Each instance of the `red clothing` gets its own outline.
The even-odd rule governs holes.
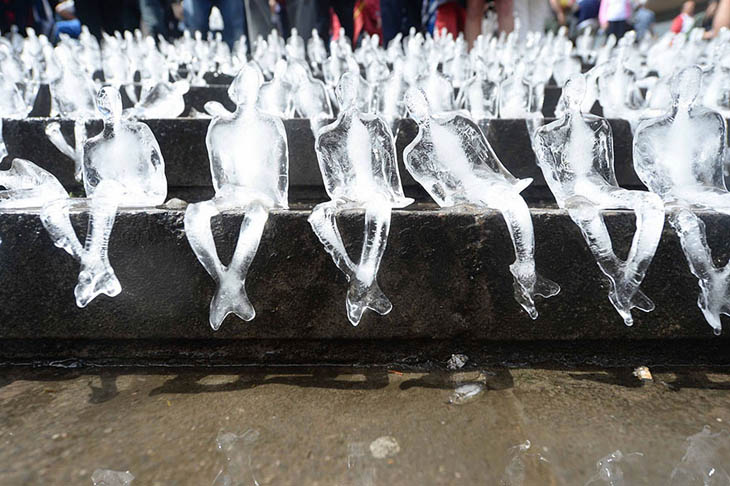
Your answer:
[[[354,41],[357,41],[363,31],[371,35],[378,34],[382,43],[382,32],[380,10],[380,0],[358,0],[355,5],[354,12]]]
[[[466,16],[466,9],[456,2],[449,2],[439,6],[436,11],[436,17],[434,27],[434,36],[440,35],[443,28],[444,28],[455,37],[457,37],[459,33],[464,31]]]

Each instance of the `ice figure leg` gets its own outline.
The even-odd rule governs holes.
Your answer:
[[[211,218],[219,213],[215,200],[189,205],[185,215],[184,225],[188,240],[199,261],[217,284],[217,289],[210,306],[209,323],[214,330],[218,330],[228,314],[235,314],[245,321],[251,321],[255,316],[255,311],[245,291],[245,281],[249,267],[256,254],[268,216],[268,210],[261,205],[253,204],[248,206],[240,229],[235,251],[230,264],[226,267],[220,262],[211,228]]]
[[[83,308],[97,296],[103,294],[113,297],[121,293],[121,286],[109,261],[108,254],[108,245],[116,214],[117,203],[112,199],[97,198],[89,201],[89,220],[85,245],[82,246],[71,223],[70,216],[70,208],[83,205],[85,201],[66,199],[53,202],[44,207],[41,213],[41,220],[56,246],[65,250],[80,262],[79,280],[74,290],[77,305]]]
[[[730,315],[730,263],[720,270],[714,265],[710,249],[706,239],[706,232],[704,222],[687,208],[680,208],[671,212],[669,219],[670,223],[680,238],[681,245],[691,271],[698,279],[700,294],[698,298],[698,305],[707,321],[713,329],[714,333],[720,335],[722,328],[720,314]]]
[[[561,289],[558,284],[537,274],[534,260],[535,244],[534,231],[528,207],[523,198],[510,185],[498,183],[490,185],[485,192],[484,203],[489,207],[500,211],[506,223],[513,243],[515,254],[515,262],[510,265],[510,270],[513,275],[514,283],[514,296],[517,301],[534,320],[539,316],[534,303],[536,296],[547,298],[557,295]]]
[[[355,273],[355,278],[350,281],[346,303],[348,318],[353,325],[357,325],[366,309],[370,309],[381,315],[389,313],[392,309],[392,304],[375,283],[378,271],[386,246],[389,232],[391,216],[391,209],[388,205],[376,204],[366,206],[364,240],[360,260]]]
[[[356,266],[347,253],[345,246],[336,223],[336,213],[342,206],[336,200],[316,205],[309,218],[309,222],[315,234],[323,245],[326,251],[332,258],[339,270],[343,272],[351,286],[357,282],[359,266]],[[368,280],[368,264],[372,270],[375,259],[377,263],[372,274],[376,276],[380,258],[376,256],[384,251],[384,240],[381,248],[372,244],[366,249],[369,229],[373,235],[382,235],[384,230],[386,238],[389,229],[390,211],[388,207],[387,225],[373,220],[368,224],[369,218],[366,210],[366,225],[365,236],[366,240],[363,245],[363,254],[368,262],[361,272],[363,277],[357,285],[364,287],[356,292],[364,295],[361,305],[362,309],[358,310],[356,305],[351,312],[350,290],[348,290],[348,299],[347,304],[348,318],[353,325],[359,324],[360,318],[366,307],[379,313],[384,314],[390,311],[392,306],[380,289],[374,277],[366,286],[364,282]],[[355,296],[351,302],[355,302]],[[370,216],[374,219],[375,215]]]
[[[660,237],[663,224],[663,211],[652,203],[637,210],[637,228],[627,262],[622,261],[615,255],[610,237],[598,204],[576,195],[567,202],[566,207],[572,219],[579,227],[602,272],[608,277],[611,285],[609,299],[628,327],[634,324],[630,309],[635,307],[645,312],[653,311],[654,305],[648,297],[639,290],[638,286],[641,282],[652,258]],[[625,201],[616,201],[612,207],[628,207]],[[657,222],[651,218],[658,218]],[[654,209],[657,213],[653,214]]]

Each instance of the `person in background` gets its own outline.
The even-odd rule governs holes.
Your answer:
[[[577,19],[577,24],[576,28],[579,32],[588,27],[590,27],[594,32],[598,30],[599,23],[598,22],[601,0],[577,0],[577,7],[576,15]]]
[[[524,37],[527,32],[543,32],[545,29],[545,25],[551,14],[549,0],[514,0],[514,17],[520,21],[521,37]]]
[[[465,4],[463,0],[424,0],[422,12],[422,21],[427,31],[434,35],[440,35],[443,29],[450,33],[455,37],[465,29],[466,15]]]
[[[208,21],[210,16],[211,10],[214,5],[218,7],[224,20],[223,40],[230,46],[247,32],[246,14],[242,0],[183,0],[183,13],[185,29],[192,33],[199,31],[205,36],[209,29]]]
[[[656,18],[655,13],[646,7],[647,0],[638,0],[636,5],[637,7],[633,15],[633,24],[637,40],[642,40],[648,33],[652,38],[654,35],[654,30],[653,30]]]
[[[51,38],[53,42],[58,42],[60,34],[66,34],[73,38],[78,38],[81,32],[81,22],[76,18],[75,11],[75,5],[73,0],[64,0],[55,5],[55,13],[58,19],[56,20]]]
[[[694,20],[693,16],[695,11],[695,2],[692,0],[683,2],[681,13],[672,21],[670,30],[676,34],[689,32],[694,25]]]
[[[134,30],[139,26],[140,14],[138,0],[75,0],[75,8],[76,16],[82,25],[86,25],[89,29],[90,33],[100,39],[102,31],[111,34],[116,31]]]
[[[167,39],[171,38],[176,31],[175,27],[177,20],[173,10],[181,8],[179,1],[167,0],[139,0],[139,5],[141,17],[141,29],[145,35],[150,35],[156,38],[160,35]]]
[[[481,34],[482,23],[487,5],[485,0],[466,0],[466,11],[465,36],[470,50],[476,38]],[[495,0],[495,10],[497,14],[498,28],[499,32],[511,33],[514,28],[514,0]]]
[[[563,26],[567,26],[570,14],[576,3],[572,0],[549,0],[549,4],[553,11],[558,27]]]
[[[625,33],[629,30],[628,20],[631,16],[632,10],[631,0],[602,0],[599,12],[599,22],[606,35],[614,35],[618,39],[622,38]]]
[[[704,37],[708,39],[717,36],[720,31],[723,27],[730,28],[730,0],[719,0],[715,13],[713,17],[712,30],[706,32]]]
[[[694,20],[694,27],[701,28],[705,31],[709,31],[712,30],[713,19],[717,9],[718,4],[718,0],[710,0],[704,12],[695,15]]]
[[[371,35],[377,34],[382,42],[382,31],[380,5],[379,0],[357,0],[354,9],[354,31],[352,39],[355,45],[359,45],[361,37],[364,33]]]
[[[290,26],[297,28],[298,34],[303,37],[306,42],[311,36],[312,29],[316,28],[320,36],[326,42],[333,30],[331,11],[336,15],[340,26],[345,29],[345,34],[352,40],[354,36],[354,12],[355,0],[287,0],[286,4]]]
[[[417,2],[410,0],[380,0],[381,21],[383,36],[383,45],[386,46],[399,32],[404,36],[408,34],[411,27],[415,27],[417,31],[421,29],[421,20],[420,16],[421,10],[420,6]]]

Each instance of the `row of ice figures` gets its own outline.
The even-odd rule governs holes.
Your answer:
[[[339,104],[334,92],[340,76],[348,71],[357,77],[359,105],[363,111],[379,114],[391,124],[407,114],[403,95],[411,86],[424,90],[435,112],[466,109],[474,119],[505,118],[537,119],[531,134],[541,118],[545,87],[552,79],[561,87],[572,74],[581,72],[583,63],[595,65],[587,74],[587,92],[583,103],[586,112],[598,101],[605,117],[628,119],[634,129],[642,119],[657,116],[670,107],[669,81],[676,72],[689,65],[700,65],[705,73],[701,99],[705,105],[730,117],[730,31],[724,29],[712,42],[703,41],[701,30],[679,35],[669,33],[660,38],[636,43],[633,31],[618,41],[611,35],[602,43],[588,30],[572,44],[564,29],[555,34],[530,33],[520,37],[519,26],[511,35],[480,36],[470,51],[463,37],[444,34],[432,36],[412,31],[405,37],[399,35],[383,49],[377,35],[367,37],[355,50],[343,33],[328,45],[315,32],[306,43],[294,28],[286,41],[274,30],[266,38],[258,37],[249,56],[245,36],[231,49],[217,36],[186,35],[173,43],[144,36],[138,31],[104,35],[101,44],[85,29],[78,40],[65,37],[55,47],[29,29],[25,38],[17,34],[0,38],[0,117],[25,117],[31,110],[40,84],[49,84],[53,115],[82,122],[96,116],[95,97],[102,82],[97,73],[103,73],[104,83],[125,91],[133,106],[124,113],[125,118],[170,118],[179,116],[185,109],[184,95],[191,85],[203,84],[206,72],[233,75],[249,62],[257,63],[267,81],[259,101],[262,109],[276,116],[309,118],[317,128],[337,114]],[[564,108],[564,99],[558,105],[558,116]],[[68,153],[74,151],[65,145],[61,149]]]
[[[703,70],[689,66],[674,76],[671,84],[672,106],[666,113],[640,123],[634,138],[635,171],[651,192],[625,190],[618,186],[614,171],[612,132],[606,120],[580,111],[587,87],[585,75],[573,74],[564,87],[566,104],[561,118],[538,129],[533,140],[538,163],[558,203],[578,225],[602,272],[610,279],[609,299],[626,324],[633,325],[632,310],[651,311],[655,304],[639,289],[659,242],[667,212],[700,287],[698,305],[715,332],[721,331],[720,314],[730,314],[730,267],[716,268],[696,209],[730,213],[730,197],[722,174],[727,141],[725,118],[698,102]],[[256,315],[244,286],[271,208],[288,208],[288,146],[282,120],[263,111],[256,105],[264,79],[256,65],[245,65],[229,88],[238,108],[232,113],[217,107],[206,137],[215,198],[187,206],[184,224],[190,246],[218,287],[210,306],[210,325],[216,330],[230,313],[249,321]],[[113,86],[101,89],[97,104],[105,123],[102,133],[84,142],[81,151],[85,199],[70,198],[55,177],[26,160],[15,160],[10,170],[2,172],[2,206],[15,208],[43,206],[40,219],[55,243],[79,260],[81,268],[75,292],[77,305],[84,307],[100,293],[115,297],[122,289],[108,258],[108,245],[117,207],[150,207],[164,203],[167,189],[162,154],[151,130],[141,122],[122,119],[120,94]],[[348,281],[346,308],[348,320],[356,326],[367,309],[386,315],[393,306],[378,284],[377,275],[386,246],[392,209],[406,207],[413,201],[403,195],[393,134],[384,118],[363,111],[357,100],[357,76],[346,72],[339,80],[336,93],[341,109],[335,121],[318,129],[315,147],[329,201],[315,206],[309,219],[312,229]],[[405,98],[407,108],[420,130],[403,154],[406,168],[441,207],[468,206],[477,211],[499,210],[505,218],[514,246],[515,260],[511,265],[515,299],[534,320],[538,316],[535,298],[556,296],[560,286],[536,272],[535,241],[530,212],[520,193],[532,180],[516,178],[501,164],[477,123],[464,111],[435,113],[422,89],[410,88]],[[246,212],[231,261],[226,265],[219,259],[211,228],[211,217],[231,208]],[[636,231],[626,261],[615,256],[601,210],[618,208],[636,211]],[[349,255],[337,226],[337,212],[352,208],[365,209],[364,240],[358,261]],[[81,244],[71,224],[69,211],[80,206],[91,212],[86,240]]]

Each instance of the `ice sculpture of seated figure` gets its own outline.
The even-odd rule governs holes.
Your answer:
[[[288,146],[283,122],[277,117],[267,114],[256,106],[263,79],[261,72],[255,65],[246,64],[235,78],[229,90],[230,97],[237,105],[235,112],[217,112],[209,125],[206,140],[215,195],[212,200],[189,205],[185,215],[185,229],[189,243],[201,263],[217,284],[217,290],[211,302],[209,320],[211,327],[217,331],[228,314],[234,313],[246,322],[255,318],[255,311],[246,293],[245,282],[249,268],[256,254],[270,208],[288,208]],[[217,252],[211,226],[211,219],[223,210],[243,209],[245,213],[232,259],[228,266],[222,264]]]
[[[120,94],[116,88],[106,87],[100,90],[97,101],[104,125],[101,133],[88,139],[83,146],[82,176],[87,199],[65,199],[53,202],[43,208],[41,219],[55,245],[62,248],[79,261],[81,266],[78,283],[74,290],[77,306],[84,307],[100,293],[113,297],[121,293],[121,286],[109,261],[108,254],[108,244],[118,207],[147,207],[163,204],[167,193],[167,184],[164,169],[164,163],[158,143],[148,126],[139,122],[121,120],[122,104]],[[69,210],[77,208],[90,210],[86,241],[81,244],[71,223]]]
[[[538,129],[534,145],[538,164],[559,206],[567,210],[571,218],[579,227],[600,268],[611,281],[609,299],[629,327],[633,324],[631,309],[636,308],[647,313],[654,309],[654,304],[639,288],[659,243],[664,221],[663,205],[660,199],[650,192],[625,190],[618,186],[614,170],[612,132],[607,120],[591,115],[583,114],[580,109],[586,89],[585,75],[575,74],[570,77],[563,90],[565,109],[560,119]],[[605,209],[634,209],[636,216],[636,229],[626,261],[621,260],[614,254],[612,243],[601,212]]]
[[[404,207],[412,203],[412,199],[404,197],[397,165],[394,140],[386,121],[379,116],[360,112],[357,103],[357,77],[348,71],[341,76],[336,93],[341,110],[334,123],[322,127],[316,140],[315,147],[326,190],[332,201],[316,205],[309,219],[313,230],[349,282],[346,305],[348,319],[354,325],[358,325],[365,310],[370,309],[383,316],[392,310],[392,304],[379,288],[376,277],[386,245],[390,225],[391,209]],[[365,235],[359,263],[355,264],[348,255],[336,223],[337,211],[350,208],[365,208]]]
[[[451,207],[461,205],[495,209],[501,212],[507,224],[514,245],[516,261],[509,266],[514,279],[514,294],[517,301],[534,320],[539,316],[534,303],[536,295],[547,298],[558,294],[560,287],[555,283],[536,274],[534,255],[535,245],[533,227],[528,207],[519,193],[531,183],[531,179],[517,179],[504,167],[494,153],[477,124],[462,112],[447,112],[434,115],[423,91],[411,87],[406,96],[406,104],[411,116],[419,126],[419,132],[413,141],[405,148],[403,156],[408,171],[429,193],[440,207]]]
[[[642,182],[653,192],[659,195],[667,205],[670,223],[678,234],[691,271],[699,279],[700,291],[698,304],[708,322],[718,335],[721,331],[720,314],[730,315],[730,264],[720,269],[715,266],[706,238],[704,222],[692,211],[696,208],[712,210],[730,215],[730,196],[723,178],[723,163],[726,146],[726,123],[718,112],[703,107],[698,99],[702,74],[700,68],[693,66],[682,70],[671,80],[672,107],[665,115],[643,121],[637,129],[634,139],[634,166]]]

